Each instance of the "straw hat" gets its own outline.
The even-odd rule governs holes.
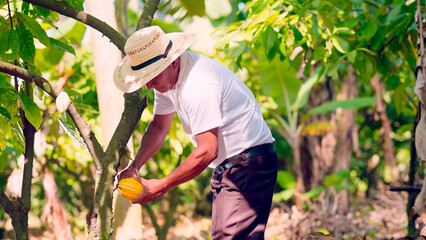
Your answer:
[[[195,41],[195,35],[187,33],[173,33],[165,34],[161,28],[157,26],[151,26],[137,31],[130,36],[126,42],[125,47],[126,56],[123,59],[117,66],[113,76],[115,85],[122,91],[128,93],[138,90],[140,88],[163,71],[189,47]]]

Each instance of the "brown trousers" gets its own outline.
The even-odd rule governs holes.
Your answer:
[[[212,220],[212,240],[245,239],[264,239],[264,233],[269,215],[277,174],[277,157],[275,152],[265,155],[247,159],[242,155],[240,163],[220,173],[214,172],[211,181],[211,188],[213,193]]]

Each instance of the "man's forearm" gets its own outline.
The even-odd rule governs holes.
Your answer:
[[[186,182],[196,177],[201,174],[216,157],[216,155],[210,153],[199,151],[198,152],[196,148],[188,157],[182,164],[168,175],[162,179],[164,182],[164,186],[167,192],[174,187],[181,184]]]
[[[174,113],[166,115],[155,115],[152,120],[149,124],[142,138],[141,143],[139,147],[135,157],[135,161],[132,162],[132,166],[133,166],[139,171],[142,166],[147,162],[149,158],[153,156],[161,147],[169,130],[170,124],[172,120]]]

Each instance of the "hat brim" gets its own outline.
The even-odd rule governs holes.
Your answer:
[[[115,69],[113,77],[115,85],[122,91],[128,93],[136,91],[147,83],[163,71],[186,50],[194,42],[195,38],[195,34],[187,33],[170,33],[166,34],[173,43],[172,47],[169,52],[168,56],[159,60],[156,62],[146,67],[136,71],[132,70],[130,60],[128,56],[125,56]]]

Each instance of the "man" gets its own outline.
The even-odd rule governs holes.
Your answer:
[[[172,33],[166,34],[156,25],[135,32],[127,41],[125,47],[126,56],[114,71],[114,81],[118,88],[125,92],[132,92],[144,86],[155,91],[154,115],[145,132],[134,160],[126,169],[119,174],[118,178],[135,178],[144,186],[143,191],[132,203],[144,204],[156,200],[174,187],[195,178],[207,167],[215,168],[211,181],[211,188],[214,195],[212,209],[212,239],[263,239],[266,225],[270,210],[277,171],[277,158],[272,144],[274,140],[262,116],[261,111],[252,93],[236,75],[219,63],[209,58],[186,50],[193,43],[195,35],[183,33]],[[192,136],[195,149],[179,167],[162,179],[145,179],[138,176],[139,169],[161,148],[175,113],[177,113],[185,131]]]

